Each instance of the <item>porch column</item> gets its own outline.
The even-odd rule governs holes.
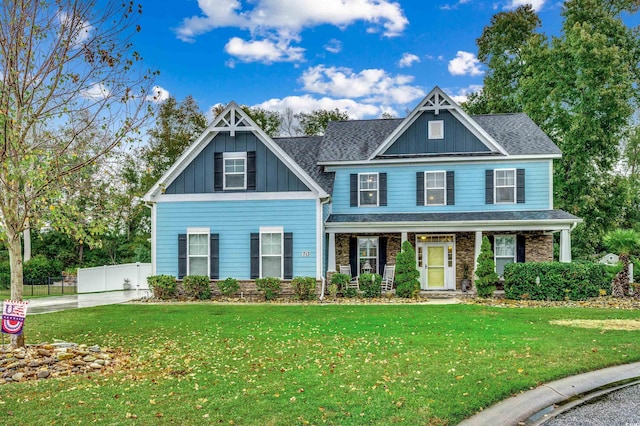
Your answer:
[[[483,234],[482,236],[482,231],[476,231],[475,234],[475,247],[474,264],[472,269],[473,271],[474,276],[475,276],[475,272],[477,265],[477,261],[481,251],[482,240]]]
[[[328,253],[327,267],[327,271],[331,271],[336,272],[336,260],[335,237],[335,232],[329,232]]]
[[[408,233],[406,232],[402,232],[401,235],[401,244],[408,240]]]
[[[566,229],[561,231],[560,236],[560,247],[559,260],[560,262],[569,263],[571,262],[571,244],[570,233],[568,229]]]

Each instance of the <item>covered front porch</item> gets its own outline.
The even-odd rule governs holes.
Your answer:
[[[326,273],[337,271],[340,265],[350,265],[353,276],[368,272],[382,273],[385,265],[393,265],[404,241],[410,241],[416,253],[416,264],[420,274],[421,291],[443,291],[462,290],[464,286],[462,280],[466,278],[472,279],[483,236],[487,235],[492,244],[497,273],[501,275],[506,263],[532,261],[553,261],[553,233],[560,233],[560,262],[571,262],[570,232],[579,219],[562,211],[549,211],[563,213],[528,219],[522,215],[516,220],[482,220],[482,213],[475,214],[477,218],[464,221],[443,219],[459,219],[462,214],[428,214],[330,215],[325,224],[327,251]]]

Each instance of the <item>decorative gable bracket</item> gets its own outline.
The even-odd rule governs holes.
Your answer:
[[[421,111],[434,111],[435,115],[438,115],[441,109],[449,110],[457,108],[449,100],[448,98],[444,97],[437,91],[433,91],[431,96],[426,99],[423,106],[418,109]]]
[[[244,118],[239,112],[236,108],[231,108],[221,117],[219,117],[218,123],[210,130],[219,132],[224,131],[228,131],[231,137],[235,137],[235,131],[249,131],[256,130],[253,125]],[[235,105],[237,108],[240,108]]]

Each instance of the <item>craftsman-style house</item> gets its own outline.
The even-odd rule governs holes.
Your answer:
[[[561,157],[560,150],[525,113],[470,116],[436,86],[405,119],[348,120],[330,123],[323,137],[270,138],[232,101],[144,197],[152,208],[152,259],[154,274],[184,275],[208,275],[213,279],[232,277],[243,280],[272,276],[289,279],[295,276],[314,276],[319,280],[341,265],[351,265],[353,276],[368,271],[381,273],[384,265],[393,263],[403,241],[408,240],[414,245],[423,290],[459,289],[463,269],[473,270],[483,234],[492,239],[498,275],[509,262],[553,260],[553,233],[560,233],[560,261],[570,261],[570,232],[581,219],[553,207],[553,160]]]

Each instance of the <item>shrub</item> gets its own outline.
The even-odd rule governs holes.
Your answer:
[[[210,299],[211,295],[210,283],[210,279],[208,276],[196,275],[184,276],[182,285],[184,290],[188,297],[189,297],[201,300],[205,300]]]
[[[0,289],[7,290],[5,289],[10,289],[11,285],[11,277],[10,273],[0,272]]]
[[[259,278],[255,280],[257,289],[264,294],[266,300],[272,300],[276,298],[279,294],[281,290],[281,282],[280,278],[272,277],[266,277],[264,278]]]
[[[337,297],[338,289],[338,285],[334,284],[330,284],[328,287],[328,290],[331,297],[335,300]]]
[[[351,280],[351,276],[347,274],[336,273],[332,275],[331,284],[336,285],[338,291],[342,292],[343,296],[350,298],[357,297],[357,289],[348,286]]]
[[[420,274],[416,267],[415,252],[412,245],[409,241],[405,241],[402,245],[402,251],[396,255],[396,294],[398,297],[409,298],[414,297],[420,292],[420,285],[419,278]]]
[[[23,272],[24,276],[24,281],[29,284],[48,284],[48,277],[60,277],[63,267],[62,262],[55,260],[48,260],[45,256],[39,255],[32,258],[28,261],[24,263],[24,268]]]
[[[219,280],[216,284],[223,296],[228,297],[232,296],[234,294],[239,291],[240,287],[238,280],[234,278],[229,277],[224,280],[220,281]]]
[[[175,277],[170,275],[156,275],[154,276],[149,276],[147,279],[148,284],[152,291],[155,297],[164,300],[174,298],[176,294],[177,287],[177,283]]]
[[[495,271],[494,255],[491,249],[491,244],[487,236],[483,236],[481,247],[477,262],[476,274],[477,278],[475,282],[478,296],[483,297],[491,297],[496,289],[496,283],[498,280],[498,276]]]
[[[316,279],[313,277],[294,277],[291,283],[292,288],[295,296],[300,300],[313,300],[315,297]]]
[[[528,299],[537,300],[581,300],[606,294],[611,287],[605,265],[597,263],[585,262],[562,263],[558,262],[529,262],[527,263],[513,263],[505,266],[505,297],[509,299],[522,299],[526,293]],[[535,282],[539,277],[539,283]]]
[[[381,291],[382,276],[378,274],[363,273],[365,274],[360,275],[359,284],[364,297],[369,298],[380,297]]]

